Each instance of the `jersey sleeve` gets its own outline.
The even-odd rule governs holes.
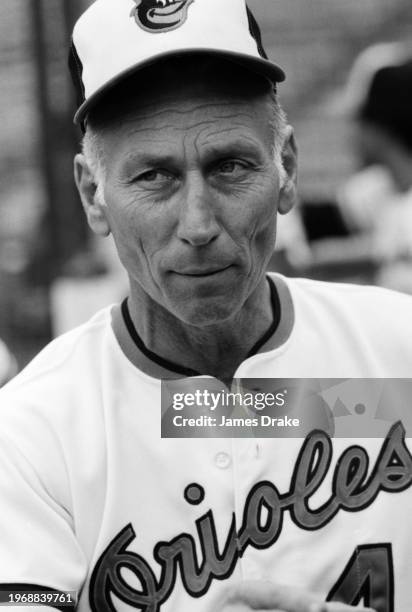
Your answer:
[[[54,436],[47,424],[35,420],[30,423],[30,415],[23,414],[17,409],[17,418],[7,418],[0,405],[0,595],[3,602],[10,592],[16,593],[41,591],[45,593],[61,591],[72,591],[79,593],[85,580],[87,569],[85,556],[76,538],[74,521],[70,511],[70,490],[63,494],[67,481],[67,473]],[[55,609],[69,610],[75,607],[65,606],[54,600],[49,605]],[[46,607],[33,605],[24,609],[44,611]],[[5,606],[4,609],[16,610],[15,606]]]

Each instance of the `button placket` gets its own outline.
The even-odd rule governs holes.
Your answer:
[[[223,470],[229,468],[232,463],[232,460],[229,454],[225,452],[220,452],[218,453],[217,453],[214,459],[215,464],[218,468]]]

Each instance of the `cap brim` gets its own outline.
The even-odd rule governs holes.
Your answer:
[[[86,100],[78,109],[74,117],[74,124],[82,124],[93,107],[99,103],[104,96],[121,82],[141,70],[167,57],[176,57],[197,54],[203,54],[226,59],[244,67],[249,70],[266,78],[275,84],[284,81],[286,77],[284,72],[280,67],[268,60],[262,58],[234,52],[217,50],[216,49],[192,48],[163,53],[153,56],[145,61],[139,63],[120,73],[115,77],[107,82]]]

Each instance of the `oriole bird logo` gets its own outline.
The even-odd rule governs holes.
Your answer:
[[[137,6],[132,10],[131,14],[135,19],[137,24],[145,30],[151,32],[163,32],[172,30],[181,26],[186,20],[189,7],[195,0],[133,0]]]

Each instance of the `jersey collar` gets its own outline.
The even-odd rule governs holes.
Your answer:
[[[133,365],[146,374],[154,378],[166,380],[186,377],[201,376],[201,373],[165,359],[149,350],[143,343],[134,326],[125,300],[121,305],[116,305],[111,311],[113,331],[120,347],[125,356]],[[294,320],[294,313],[293,304],[289,289],[284,279],[279,275],[270,274],[267,278],[270,284],[272,306],[274,314],[273,323],[264,335],[253,347],[246,358],[249,359],[255,355],[277,349],[287,341],[293,328]]]

